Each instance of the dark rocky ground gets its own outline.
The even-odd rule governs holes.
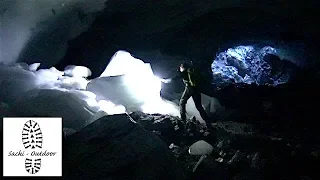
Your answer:
[[[218,123],[214,127],[206,129],[194,119],[190,119],[186,123],[182,122],[179,118],[156,114],[151,115],[135,112],[130,115],[145,129],[157,134],[167,145],[187,174],[189,179],[319,179],[318,171],[320,164],[319,151],[320,147],[319,134],[317,123],[317,102],[319,102],[318,89],[315,78],[308,78],[302,83],[298,84],[292,83],[276,87],[251,86],[249,85],[243,86],[239,85],[233,86],[227,86],[215,92],[216,96],[224,107],[215,114],[212,118]],[[214,151],[210,156],[206,158],[193,174],[192,169],[199,158],[188,154],[188,147],[198,140],[204,140],[214,147]],[[305,73],[303,77],[307,77]]]
[[[164,142],[155,134],[145,130],[135,123],[132,122],[128,115],[124,114],[118,115],[106,116],[99,119],[66,139],[64,143],[64,154],[63,169],[64,179],[186,179],[185,175],[182,169],[175,160]]]
[[[65,163],[66,179],[78,177],[100,179],[215,179],[319,179],[318,170],[320,166],[320,138],[317,123],[317,104],[319,100],[317,82],[316,78],[307,79],[299,84],[292,83],[276,87],[268,87],[248,85],[233,85],[222,87],[214,92],[216,96],[224,107],[216,112],[212,119],[218,123],[214,126],[206,128],[193,118],[183,122],[177,117],[158,114],[147,114],[140,112],[134,112],[129,115],[137,124],[124,120],[120,115],[103,117],[67,139],[65,147],[67,152]],[[213,146],[213,153],[204,159],[195,172],[191,172],[200,157],[188,154],[188,150],[191,145],[200,140],[204,140]]]
[[[232,121],[219,121],[214,128],[206,129],[194,120],[190,120],[185,123],[181,122],[178,118],[158,115],[150,115],[142,114],[134,113],[132,116],[146,129],[151,131],[160,136],[171,150],[179,164],[181,165],[188,175],[188,179],[305,179],[303,178],[315,179],[318,177],[316,169],[320,165],[319,152],[319,145],[301,141],[298,134],[292,137],[276,130],[267,131],[257,123],[240,123]],[[199,158],[200,157],[189,155],[188,149],[192,144],[199,140],[204,140],[214,147],[213,153],[203,161],[196,171],[192,174],[192,170]]]

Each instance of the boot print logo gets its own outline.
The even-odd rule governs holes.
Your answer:
[[[44,177],[48,176],[55,177],[62,177],[62,118],[22,117],[24,118],[3,118],[3,177],[24,177],[31,176]]]
[[[34,174],[40,171],[41,165],[41,159],[32,159],[26,158],[25,163],[25,167],[26,171],[30,173],[30,174]]]
[[[24,125],[22,133],[22,141],[25,148],[26,149],[37,149],[37,148],[41,149],[42,147],[43,136],[42,135],[41,129],[38,123],[32,120],[28,120]],[[40,171],[41,163],[41,158],[37,159],[33,158],[26,158],[25,163],[25,165],[26,171],[30,173],[30,174],[34,174]]]
[[[33,149],[38,148],[42,148],[42,143],[43,139],[41,129],[38,123],[32,120],[28,120],[24,125],[24,127],[22,133],[22,141],[25,148],[26,149],[30,148]]]

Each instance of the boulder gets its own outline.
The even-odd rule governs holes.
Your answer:
[[[156,135],[145,130],[137,124],[126,114],[120,114],[118,115],[106,116],[99,119],[68,138],[65,148],[67,149],[64,158],[64,174],[66,178],[79,179],[186,179],[185,174],[177,164],[173,156],[170,152],[167,145]]]

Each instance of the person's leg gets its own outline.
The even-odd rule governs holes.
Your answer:
[[[180,105],[180,111],[181,119],[184,121],[186,121],[186,105],[188,100],[191,96],[190,91],[188,87],[186,87],[184,91],[180,100],[179,107]]]
[[[192,97],[194,101],[196,109],[198,110],[202,118],[206,123],[208,126],[211,122],[209,120],[208,116],[203,107],[202,106],[201,100],[201,96],[200,92],[196,91],[192,94]]]

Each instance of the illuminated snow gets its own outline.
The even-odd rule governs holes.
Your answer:
[[[89,81],[85,77],[90,76],[91,71],[85,67],[72,66],[68,66],[65,71],[60,71],[53,67],[48,69],[39,69],[39,63],[30,65],[21,63],[14,66],[0,65],[0,87],[1,85],[0,97],[6,105],[20,111],[17,113],[26,116],[38,115],[63,117],[66,123],[71,128],[78,129],[104,115],[117,114],[139,110],[148,113],[158,113],[179,116],[179,107],[175,103],[164,100],[160,97],[161,85],[160,78],[154,76],[150,63],[145,63],[141,60],[134,58],[128,53],[123,51],[118,51],[114,56],[104,72],[101,76],[108,76],[94,79]],[[187,108],[190,116],[194,114],[195,107],[189,104]],[[90,83],[93,88],[90,88]]]
[[[151,68],[150,64],[144,64],[144,65],[140,67],[136,66],[137,71],[134,71],[129,73],[124,76],[124,81],[127,86],[134,95],[135,96],[139,99],[144,100],[142,101],[147,102],[157,100],[160,98],[161,84],[161,83],[160,79],[155,76],[154,75]]]
[[[17,113],[19,115],[28,116],[39,115],[46,116],[63,117],[66,124],[70,125],[70,128],[82,127],[97,117],[102,115],[100,111],[103,111],[107,114],[124,113],[126,109],[122,106],[115,106],[110,103],[102,101],[97,102],[96,96],[94,93],[85,90],[89,81],[87,79],[83,78],[85,69],[87,75],[88,69],[85,67],[81,67],[73,66],[71,76],[66,76],[65,72],[60,71],[53,67],[49,69],[41,69],[37,70],[40,64],[25,65],[22,63],[14,65],[0,65],[0,95],[1,103],[8,104],[9,109],[14,109],[13,114]],[[82,72],[81,72],[76,69],[82,69]]]
[[[127,74],[131,72],[138,72],[137,68],[139,68],[139,69],[144,66],[144,62],[138,59],[132,57],[130,53],[123,51],[119,51],[115,53],[105,70],[100,76],[101,77],[117,76]]]
[[[89,82],[89,81],[83,78],[79,77],[69,77],[63,76],[65,77],[60,77],[59,79],[61,83],[60,87],[68,89],[72,89],[73,88],[78,89],[85,90],[87,85]]]
[[[118,51],[112,58],[105,70],[100,77],[104,77],[117,76],[123,75],[123,79],[128,92],[138,101],[142,101],[141,110],[146,113],[159,113],[175,115],[179,114],[178,108],[172,104],[163,100],[160,96],[161,87],[161,83],[160,78],[154,76],[150,63],[144,63],[142,60],[132,57],[130,53],[123,51]]]
[[[154,100],[154,101],[147,102],[141,107],[143,112],[148,113],[152,113],[169,114],[175,116],[180,116],[177,105],[173,104],[175,103],[165,101],[159,98],[158,100]]]
[[[78,66],[70,65],[66,67],[64,71],[64,74],[69,76],[76,77],[86,77],[91,76],[92,73],[91,70],[86,67],[82,66]]]
[[[100,108],[99,111],[103,111],[110,115],[114,114],[118,114],[125,113],[126,111],[125,107],[121,105],[116,105],[113,103],[109,101],[104,100],[100,100],[98,103]]]
[[[40,63],[34,63],[30,65],[29,66],[29,70],[32,71],[37,71],[38,67],[39,69]]]

